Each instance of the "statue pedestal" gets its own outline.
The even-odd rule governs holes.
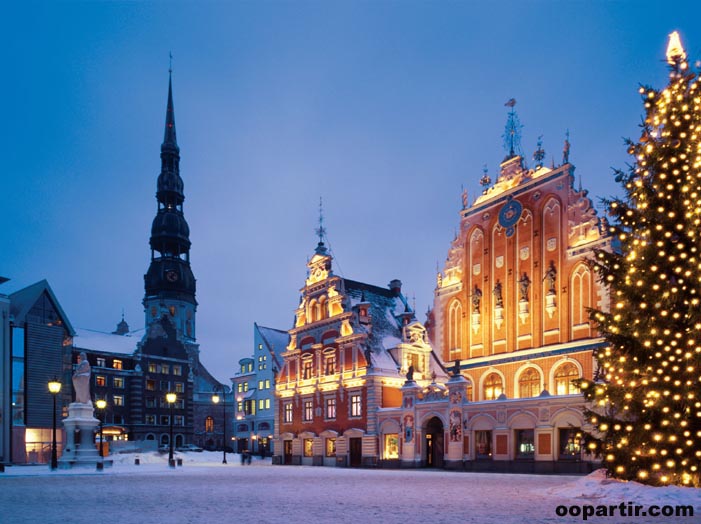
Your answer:
[[[75,402],[70,404],[68,408],[69,416],[63,420],[66,437],[66,443],[61,457],[58,462],[60,468],[65,469],[76,467],[96,467],[97,463],[101,461],[98,450],[95,444],[94,435],[100,423],[94,416],[94,409],[92,403],[79,403]],[[112,464],[112,460],[103,460],[104,466],[109,468]]]

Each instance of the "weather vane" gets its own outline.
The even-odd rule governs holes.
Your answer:
[[[543,135],[539,135],[537,143],[537,148],[533,155],[536,165],[536,169],[540,168],[543,164],[543,160],[545,156],[545,152],[542,146],[543,139]]]
[[[483,192],[486,192],[492,181],[490,176],[488,174],[488,168],[486,164],[484,164],[483,169],[483,175],[480,180],[480,184],[483,189]]]
[[[169,52],[169,73],[172,73],[172,63],[173,57],[172,52]]]
[[[320,197],[319,208],[319,226],[314,230],[319,238],[319,243],[322,244],[323,242],[323,238],[327,232],[323,226],[323,202],[322,197]]]
[[[505,107],[510,107],[511,109],[509,113],[505,130],[503,137],[504,141],[504,147],[508,154],[507,159],[512,158],[518,155],[522,155],[520,143],[521,141],[521,132],[522,126],[515,111],[516,100],[512,98],[505,103]]]

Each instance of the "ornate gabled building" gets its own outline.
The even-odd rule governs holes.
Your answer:
[[[595,249],[611,249],[605,220],[598,217],[585,190],[574,186],[574,168],[569,162],[569,141],[565,142],[562,165],[546,168],[540,163],[544,155],[539,142],[535,168],[527,169],[521,156],[514,153],[513,141],[493,186],[485,172],[482,182],[484,190],[470,206],[463,192],[463,208],[460,212],[460,230],[451,244],[443,272],[438,272],[433,311],[430,315],[431,337],[437,351],[460,372],[450,382],[465,381],[455,420],[462,420],[460,443],[455,440],[446,460],[454,466],[464,461],[472,468],[527,471],[580,470],[583,466],[577,461],[586,460],[579,448],[579,432],[586,424],[581,412],[583,400],[573,380],[593,376],[593,350],[603,344],[589,318],[589,308],[607,310],[610,301],[588,262]],[[440,421],[443,426],[455,429],[447,408]]]
[[[444,371],[428,344],[423,326],[416,321],[413,311],[401,291],[401,281],[393,280],[387,289],[337,276],[332,272],[332,259],[320,236],[320,241],[311,260],[307,263],[308,274],[296,314],[294,327],[289,330],[290,341],[282,356],[283,364],[276,378],[277,403],[275,425],[274,462],[284,464],[345,465],[351,466],[376,465],[384,460],[397,461],[399,456],[397,431],[384,440],[378,421],[378,414],[384,409],[400,407],[402,400],[401,388],[408,372],[427,385],[436,374],[444,376]]]

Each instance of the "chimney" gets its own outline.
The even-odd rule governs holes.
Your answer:
[[[394,296],[398,296],[402,292],[401,291],[402,282],[396,278],[389,283],[389,287],[392,292]]]

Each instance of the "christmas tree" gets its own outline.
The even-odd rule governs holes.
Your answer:
[[[617,246],[610,252],[600,251],[595,254],[595,267],[610,290],[611,306],[609,312],[597,311],[592,313],[608,346],[597,353],[598,369],[592,381],[582,380],[580,384],[590,407],[587,414],[596,430],[585,438],[589,450],[602,457],[610,476],[657,485],[670,484],[699,486],[701,462],[701,91],[698,73],[691,70],[677,32],[671,34],[666,56],[670,67],[669,85],[661,92],[649,87],[640,87],[645,109],[640,140],[627,143],[634,161],[627,171],[616,171],[616,179],[623,185],[624,197],[606,200],[609,213],[613,218],[610,230],[617,240]]]

